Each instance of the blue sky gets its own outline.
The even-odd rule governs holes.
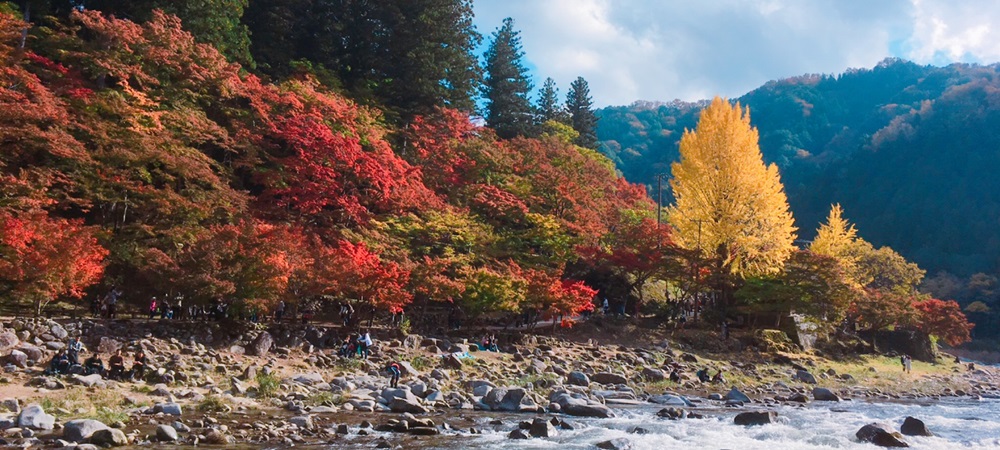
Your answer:
[[[498,0],[475,0],[475,23],[486,41],[506,16],[512,17],[521,33],[523,46],[537,88],[547,76],[554,78],[564,96],[570,82],[579,75],[587,79],[596,106],[625,105],[637,100],[698,100],[718,95],[735,98],[770,80],[810,73],[836,74],[849,68],[872,67],[887,56],[899,57],[925,64],[941,65],[956,62],[992,63],[1000,60],[1000,2],[946,0]]]

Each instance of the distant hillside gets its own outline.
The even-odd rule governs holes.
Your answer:
[[[946,67],[921,66],[897,59],[887,59],[873,68],[852,70],[838,76],[806,75],[768,83],[737,100],[751,109],[751,120],[759,130],[765,160],[779,164],[802,239],[810,239],[832,203],[839,202],[865,238],[877,245],[889,245],[930,272],[947,271],[960,275],[996,271],[1000,246],[1000,73],[997,66],[953,65]],[[679,139],[685,128],[693,128],[703,104],[638,102],[627,107],[610,107],[599,111],[599,135],[602,151],[614,160],[627,179],[654,187],[656,173],[669,173],[669,164],[677,159]]]

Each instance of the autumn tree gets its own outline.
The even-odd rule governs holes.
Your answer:
[[[758,131],[750,125],[749,111],[745,112],[738,103],[732,106],[717,96],[702,113],[696,130],[686,130],[680,144],[680,161],[673,164],[671,184],[676,201],[669,209],[669,220],[675,229],[678,243],[688,249],[704,249],[718,254],[724,273],[742,277],[777,272],[793,250],[795,228],[776,165],[764,165],[758,143]]]
[[[817,254],[829,256],[837,259],[848,272],[853,274],[856,269],[858,254],[856,248],[858,239],[856,227],[847,221],[842,215],[843,211],[839,204],[833,204],[826,222],[820,225],[816,236],[810,244],[809,250]]]
[[[486,120],[489,126],[494,129],[499,137],[509,139],[518,136],[532,136],[532,110],[528,95],[532,88],[528,71],[523,62],[524,53],[521,48],[520,32],[514,29],[514,22],[512,18],[505,18],[501,27],[492,34],[492,40],[485,55],[485,80],[482,92],[486,109]]]
[[[99,244],[94,228],[83,226],[80,220],[69,221],[59,218],[53,218],[43,211],[37,210],[21,213],[0,209],[0,299],[9,299],[29,302],[34,305],[35,313],[39,314],[48,303],[61,297],[79,298],[83,296],[85,288],[99,281],[104,271],[104,259],[109,252]]]
[[[913,305],[918,312],[917,328],[928,334],[936,336],[951,346],[958,346],[971,340],[970,332],[975,325],[969,322],[956,301],[952,300],[946,301],[931,298],[916,302]]]
[[[598,119],[594,111],[588,83],[583,77],[579,77],[571,83],[567,96],[566,105],[566,110],[570,117],[570,122],[574,130],[578,132],[579,136],[575,142],[579,146],[592,149],[597,149],[597,125]]]

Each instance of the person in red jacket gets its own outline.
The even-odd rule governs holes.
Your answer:
[[[390,376],[390,385],[392,388],[396,388],[401,374],[401,367],[398,362],[393,361],[387,366],[386,370]]]

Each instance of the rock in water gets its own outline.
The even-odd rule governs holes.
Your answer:
[[[666,418],[672,420],[677,420],[682,419],[686,417],[686,411],[682,409],[678,408],[669,407],[660,410],[657,414],[658,417]]]
[[[725,395],[724,399],[728,401],[736,401],[745,403],[749,403],[751,401],[749,397],[740,391],[735,387],[733,387],[730,392]]]
[[[173,442],[178,440],[177,430],[173,427],[169,425],[164,425],[162,424],[157,426],[156,430],[155,430],[157,441],[164,442]]]
[[[869,442],[882,447],[909,447],[908,443],[902,440],[902,435],[894,431],[887,425],[879,423],[871,423],[863,427],[856,433],[856,437],[863,442]]]
[[[116,447],[128,445],[128,439],[122,430],[109,428],[107,429],[99,430],[94,432],[89,439],[89,443],[100,446],[107,447]]]
[[[422,414],[427,412],[427,409],[415,400],[410,398],[401,398],[397,397],[392,399],[390,404],[390,408],[393,412],[402,413]]]
[[[550,421],[540,418],[535,418],[531,424],[529,432],[531,436],[545,438],[557,436],[557,431]]]
[[[617,438],[595,444],[598,448],[608,450],[629,450],[633,448],[631,443],[628,439],[622,438]]]
[[[841,401],[840,397],[828,389],[824,388],[817,387],[812,389],[812,392],[815,400],[820,401]]]
[[[515,429],[508,434],[508,438],[511,439],[521,440],[524,439],[530,439],[530,436],[523,430],[519,429]]]
[[[88,439],[96,431],[109,428],[107,425],[99,421],[90,419],[82,419],[80,420],[73,420],[65,423],[63,433],[63,439],[68,441],[81,443]]]
[[[922,421],[913,417],[908,416],[905,419],[899,431],[904,435],[917,436],[933,436],[933,433],[930,432]]]
[[[56,417],[46,413],[40,405],[36,404],[31,404],[24,408],[21,412],[18,417],[17,423],[19,427],[43,430],[53,430]]]
[[[754,426],[767,424],[776,422],[777,413],[773,411],[754,411],[752,412],[744,412],[739,414],[734,418],[734,422],[736,425],[749,426]]]

